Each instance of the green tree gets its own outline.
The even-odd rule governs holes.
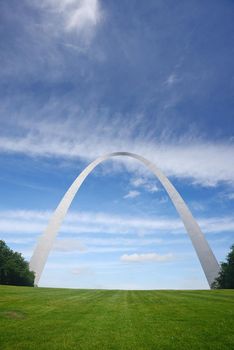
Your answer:
[[[215,280],[212,286],[215,289],[234,289],[234,244],[233,246],[232,244],[231,249],[227,256],[226,261],[221,263],[221,267],[220,272],[218,276]]]
[[[10,249],[3,240],[0,240],[0,284],[9,285],[32,286],[34,285],[34,279],[35,277],[34,272],[30,271],[28,262],[23,258],[21,254]]]

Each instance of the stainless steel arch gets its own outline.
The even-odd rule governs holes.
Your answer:
[[[105,155],[98,158],[87,166],[76,179],[65,194],[53,214],[45,231],[39,240],[34,251],[30,261],[30,269],[35,272],[35,285],[37,285],[39,281],[50,251],[52,247],[57,234],[64,218],[77,192],[85,179],[96,166],[109,158],[117,156],[128,156],[137,159],[147,166],[159,180],[167,192],[182,220],[196,252],[210,287],[215,279],[218,275],[220,267],[213,253],[200,228],[181,196],[166,176],[151,162],[139,155],[127,152],[117,152]]]

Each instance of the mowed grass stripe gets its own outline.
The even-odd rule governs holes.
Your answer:
[[[135,291],[100,290],[83,290],[36,288],[0,286],[0,348],[5,350],[12,349],[26,350],[37,349],[121,349],[125,350],[136,349],[222,349],[234,349],[234,290],[216,291]]]

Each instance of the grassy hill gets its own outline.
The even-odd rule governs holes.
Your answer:
[[[213,349],[234,349],[234,290],[206,291],[120,291],[55,289],[0,286],[0,350],[12,349],[23,349],[27,350],[94,349],[100,350],[111,349],[133,350],[140,349],[151,350],[160,349],[183,349],[188,350]]]

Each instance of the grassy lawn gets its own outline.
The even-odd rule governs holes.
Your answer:
[[[27,350],[34,349],[52,350],[67,349],[127,349],[164,350],[183,349],[187,350],[212,349],[234,349],[234,290],[208,291],[120,291],[55,289],[0,286],[0,349],[23,349]]]

